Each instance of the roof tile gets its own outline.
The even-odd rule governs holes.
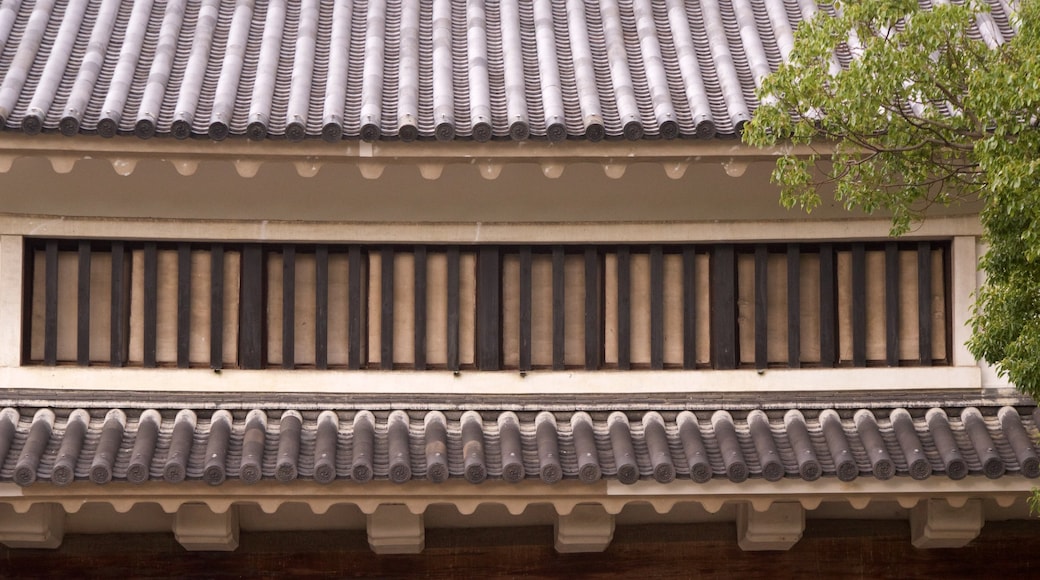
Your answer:
[[[549,139],[655,138],[733,136],[748,121],[757,103],[755,91],[791,50],[793,28],[819,9],[810,0],[664,0],[489,0],[481,3],[458,0],[224,0],[27,0],[0,8],[0,127],[32,133],[119,135],[266,139],[438,139]],[[1014,34],[1003,0],[990,0],[992,13],[980,16],[977,34],[993,45]]]

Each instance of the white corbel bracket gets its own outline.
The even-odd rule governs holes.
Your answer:
[[[425,532],[423,514],[413,514],[404,504],[383,504],[367,517],[367,534],[370,548],[377,554],[417,554],[423,552],[425,541]]]
[[[239,522],[236,508],[232,506],[224,513],[215,513],[205,504],[184,504],[178,509],[173,527],[175,538],[187,551],[234,551],[239,546]]]
[[[963,506],[953,507],[945,499],[930,499],[921,501],[911,510],[910,518],[912,544],[917,548],[923,549],[946,548],[957,548],[965,546],[979,535],[984,524],[981,499],[971,499],[965,502]]]
[[[748,503],[738,504],[737,527],[738,546],[745,551],[782,551],[790,549],[801,539],[805,526],[805,510],[799,502],[774,502],[764,511],[757,511]]]
[[[598,504],[584,504],[575,506],[569,514],[558,516],[555,525],[555,548],[559,553],[603,552],[612,541],[615,525],[614,515],[609,514],[603,506]]]
[[[65,513],[60,505],[49,503],[33,504],[26,513],[17,513],[11,504],[0,504],[0,542],[10,548],[21,548],[54,549],[59,547],[63,541],[65,517]]]

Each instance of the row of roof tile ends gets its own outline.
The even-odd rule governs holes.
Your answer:
[[[456,477],[477,485],[489,478],[513,482],[538,479],[551,485],[565,478],[590,483],[606,478],[632,485],[641,479],[669,483],[681,476],[702,483],[721,478],[740,483],[751,477],[774,481],[792,477],[810,481],[829,476],[845,482],[864,476],[883,480],[900,475],[920,480],[941,472],[954,481],[974,474],[996,479],[1013,470],[1028,478],[1040,477],[1040,463],[1035,445],[1040,409],[1029,415],[1010,407],[978,409],[970,406],[959,412],[935,408],[915,417],[905,409],[893,409],[881,419],[865,408],[845,417],[826,409],[807,419],[800,410],[789,410],[782,416],[755,410],[736,420],[729,411],[716,411],[707,422],[687,410],[676,414],[615,412],[598,420],[586,413],[498,413],[494,420],[469,410],[453,420],[436,410],[419,417],[399,410],[377,415],[371,412],[282,412],[276,421],[260,409],[235,419],[229,411],[216,411],[203,422],[192,410],[169,411],[165,418],[158,410],[146,410],[131,420],[121,409],[94,416],[81,408],[67,413],[59,422],[53,409],[38,409],[30,418],[9,407],[0,412],[0,481],[29,486],[41,478],[60,486],[84,479],[101,485],[117,479],[140,484],[152,479],[174,483],[198,479],[217,486],[229,478],[251,484],[268,478],[287,483],[300,478],[327,484],[338,479],[363,483],[375,479],[403,483],[420,478],[437,483]]]
[[[812,0],[509,0],[478,2],[458,0],[322,0],[116,2],[105,0],[36,0],[4,5],[0,18],[0,126],[33,134],[43,131],[83,134],[226,138],[230,136],[300,140],[308,137],[378,139],[564,139],[712,137],[738,134],[757,106],[756,89],[792,52],[794,27],[821,10]],[[1008,2],[988,0],[990,11],[979,15],[976,33],[993,47],[1015,34]],[[847,64],[847,53],[834,62]]]

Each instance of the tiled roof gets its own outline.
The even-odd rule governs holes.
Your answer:
[[[29,133],[162,135],[302,139],[308,137],[364,139],[567,139],[708,137],[738,133],[757,104],[755,88],[791,49],[793,27],[819,10],[813,0],[487,0],[137,0],[11,0],[0,7],[0,126]],[[979,33],[993,44],[1011,36],[1007,1],[989,0],[993,12],[979,17]]]
[[[201,480],[216,485],[233,478],[250,484],[262,479],[366,482],[375,479],[402,483],[415,479],[440,482],[453,477],[478,484],[488,479],[558,481],[571,478],[591,483],[605,477],[629,484],[642,479],[668,483],[680,477],[696,481],[798,478],[809,481],[824,478],[851,481],[857,478],[1000,477],[1013,472],[1032,479],[1040,476],[1036,439],[1040,410],[1027,411],[1006,407],[896,409],[751,411],[569,413],[350,411],[269,411],[196,413],[190,410],[102,411],[7,408],[0,412],[0,481],[28,485],[44,480],[60,486],[82,479],[96,483]]]

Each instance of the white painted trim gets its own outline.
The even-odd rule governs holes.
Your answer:
[[[612,540],[615,528],[615,516],[608,513],[599,505],[589,504],[576,506],[568,515],[558,515],[554,524],[555,546],[556,551],[560,553],[579,553],[604,552]]]
[[[7,367],[20,365],[22,346],[22,322],[23,318],[22,297],[22,274],[24,270],[24,248],[23,237],[16,235],[0,235],[0,366]]]
[[[439,167],[448,164],[473,164],[486,176],[494,176],[504,163],[541,163],[547,175],[568,164],[583,162],[598,162],[623,173],[626,163],[659,162],[670,177],[679,177],[690,163],[722,163],[733,166],[755,160],[772,159],[788,153],[803,156],[813,154],[828,155],[832,147],[825,143],[808,146],[783,145],[766,149],[747,146],[737,140],[607,141],[596,143],[573,141],[554,143],[540,141],[498,142],[405,143],[392,141],[369,143],[346,141],[331,143],[315,140],[298,143],[279,141],[256,142],[239,139],[227,141],[117,138],[79,136],[74,139],[53,135],[28,136],[9,132],[0,136],[0,173],[8,171],[15,159],[25,157],[48,158],[56,172],[68,172],[78,160],[92,158],[108,159],[117,173],[128,176],[142,158],[168,160],[183,174],[190,175],[201,161],[232,162],[242,177],[253,177],[263,162],[287,162],[296,164],[298,173],[304,177],[314,176],[325,162],[357,164],[366,178],[379,178],[385,165],[419,165],[425,167],[424,175],[439,176]]]
[[[223,514],[238,504],[256,504],[264,513],[275,514],[284,503],[306,503],[315,514],[323,514],[336,505],[354,505],[367,516],[387,504],[406,506],[411,514],[421,514],[436,503],[454,505],[462,516],[472,515],[481,505],[503,505],[511,515],[522,515],[530,505],[551,504],[559,515],[569,515],[577,506],[595,503],[614,516],[633,503],[649,503],[657,513],[666,513],[679,503],[699,503],[708,513],[718,513],[725,505],[745,503],[758,512],[766,511],[776,502],[795,502],[811,512],[825,502],[846,502],[856,509],[864,509],[874,501],[895,502],[904,509],[910,509],[922,501],[943,500],[955,509],[974,499],[984,498],[1005,509],[1026,501],[1037,482],[1013,475],[993,480],[978,475],[957,481],[935,476],[921,481],[904,478],[882,481],[866,477],[848,483],[831,478],[811,482],[784,479],[775,483],[756,478],[739,483],[716,479],[703,484],[680,480],[665,485],[645,480],[629,486],[613,480],[589,484],[568,480],[550,486],[536,480],[512,484],[491,479],[479,485],[457,480],[436,484],[418,480],[399,485],[384,480],[361,484],[341,479],[327,485],[301,480],[288,485],[267,480],[251,485],[231,480],[215,488],[199,480],[175,484],[154,481],[139,485],[116,481],[102,487],[84,480],[62,487],[40,484],[22,488],[12,483],[0,483],[0,504],[10,504],[16,513],[24,513],[39,503],[59,504],[69,513],[75,513],[88,503],[110,504],[118,513],[126,513],[138,503],[156,503],[166,513],[176,513],[185,505],[200,504],[217,514]]]
[[[0,214],[0,233],[40,237],[105,238],[191,241],[327,242],[469,243],[585,243],[614,242],[637,243],[708,243],[754,241],[771,242],[829,240],[886,240],[892,223],[887,219],[671,222],[513,223],[502,222],[482,223],[318,222],[272,221],[100,219],[57,216],[24,216]],[[928,217],[907,239],[981,236],[981,227],[976,216]]]
[[[375,512],[367,515],[367,531],[369,546],[376,554],[417,554],[423,551],[425,544],[425,530],[423,518],[423,514],[413,514],[404,505],[384,504],[377,508]]]
[[[965,546],[979,536],[985,521],[982,505],[980,499],[971,499],[961,506],[955,507],[946,502],[931,500],[922,501],[912,509],[910,516],[911,532],[911,541],[914,547],[921,549],[958,548]]]
[[[449,371],[367,371],[267,370],[149,369],[63,366],[59,367],[28,366],[0,368],[0,388],[56,390],[66,392],[71,390],[197,393],[287,393],[433,395],[534,395],[672,393],[809,392],[912,390],[977,390],[982,387],[979,367],[842,368],[830,369],[780,369],[758,372],[753,370],[645,371],[533,371],[523,375],[515,371],[462,371],[456,375]]]
[[[801,539],[805,526],[805,510],[798,502],[775,502],[766,510],[760,512],[747,503],[738,504],[737,523],[737,539],[739,547],[745,551],[782,551],[789,550]]]
[[[971,336],[972,329],[970,323],[978,264],[976,252],[976,236],[955,236],[952,243],[951,280],[952,302],[951,306],[952,318],[952,343],[951,347],[952,365],[957,366],[974,366],[979,363],[972,355],[966,345]]]
[[[177,511],[172,530],[177,541],[188,551],[234,551],[239,546],[239,524],[237,510],[233,508],[220,512],[215,512],[205,505],[189,503],[181,505]]]

